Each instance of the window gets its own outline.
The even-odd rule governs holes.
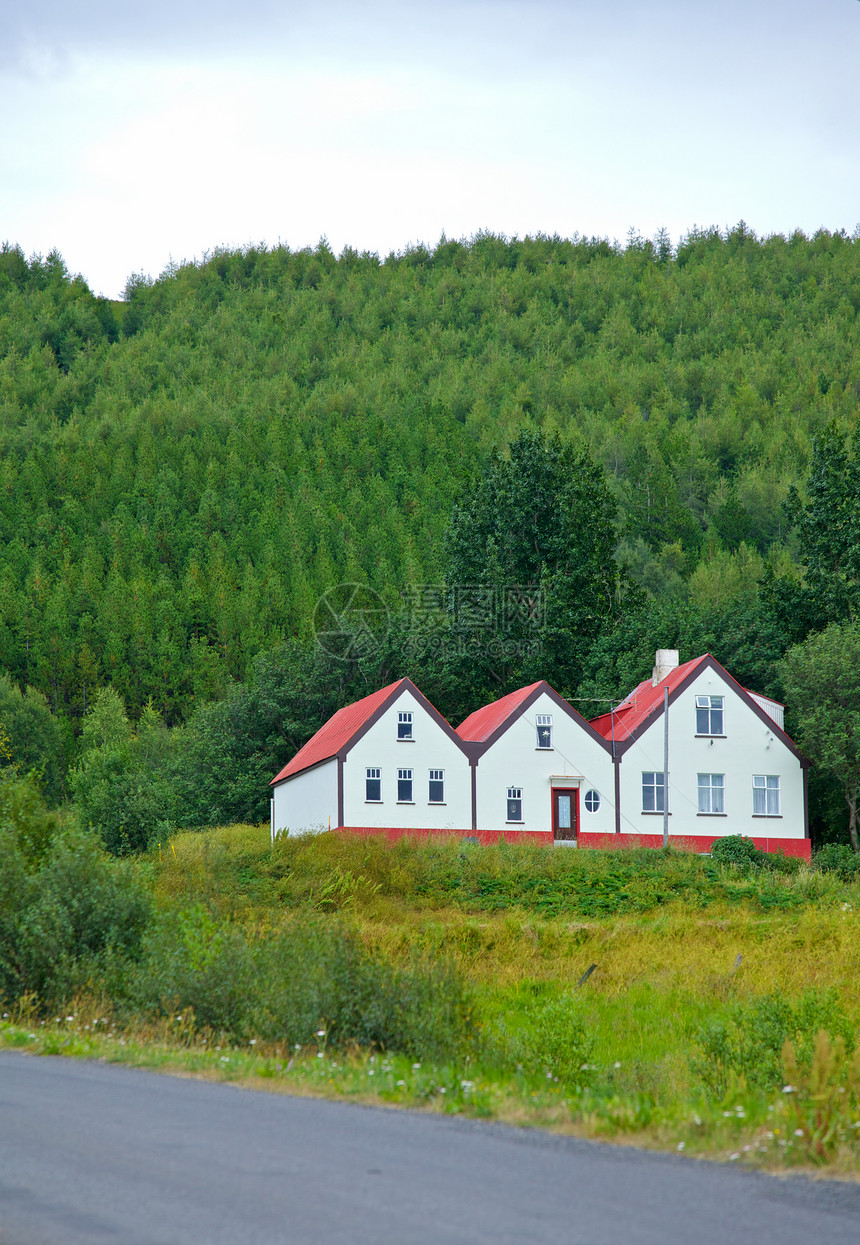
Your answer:
[[[595,813],[599,810],[601,803],[600,793],[595,790],[590,790],[585,793],[584,802],[586,810],[590,813]]]
[[[536,718],[537,742],[537,748],[542,749],[552,749],[552,716],[547,714],[538,714]]]
[[[780,816],[780,776],[764,775],[755,775],[753,779],[753,816]]]
[[[724,698],[720,696],[696,695],[696,731],[697,735],[721,736],[725,734],[724,727]]]
[[[725,776],[721,774],[699,774],[698,775],[698,814],[725,814]]]
[[[397,799],[398,803],[413,803],[412,793],[413,789],[413,773],[412,769],[398,769],[398,787]]]
[[[642,806],[643,812],[650,813],[657,812],[662,813],[664,809],[664,772],[642,772]]]
[[[523,820],[522,815],[522,789],[513,787],[507,790],[507,822],[520,822]]]
[[[429,794],[428,798],[430,803],[444,803],[444,770],[435,770],[431,769],[429,772]]]
[[[398,731],[397,736],[398,740],[413,740],[413,716],[411,712],[398,712]]]
[[[367,802],[381,802],[381,768],[366,768],[366,794],[365,798]]]

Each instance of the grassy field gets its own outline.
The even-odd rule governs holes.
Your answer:
[[[778,1168],[797,1165],[855,1177],[860,1171],[860,1053],[854,1054],[860,1009],[860,885],[796,863],[735,867],[672,852],[565,852],[442,841],[396,844],[330,835],[269,843],[267,830],[246,825],[178,836],[133,864],[166,925],[142,953],[144,987],[123,1001],[105,973],[50,1016],[36,998],[25,997],[1,1020],[0,1042],[34,1051],[95,1056],[294,1093],[314,1093],[481,1116]],[[331,993],[307,994],[305,978],[338,982]],[[281,1010],[247,1002],[281,993]],[[385,1017],[367,1020],[378,996],[386,999]],[[349,1017],[342,1013],[345,994],[359,999]],[[293,1021],[304,1007],[304,1029]]]

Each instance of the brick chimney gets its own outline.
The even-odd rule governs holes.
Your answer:
[[[655,657],[655,664],[652,676],[652,686],[656,686],[666,678],[679,664],[679,650],[656,650]]]

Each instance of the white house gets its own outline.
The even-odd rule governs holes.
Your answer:
[[[614,829],[613,770],[610,745],[589,723],[546,683],[542,681],[516,691],[474,712],[457,728],[457,735],[471,748],[474,762],[476,800],[473,827],[492,836],[576,843],[580,829],[609,833]]]
[[[679,666],[676,650],[659,650],[652,678],[639,684],[615,710],[592,721],[592,725],[610,744],[615,764],[615,842],[661,843],[664,802],[664,699],[668,688],[669,756],[668,814],[670,841],[707,852],[715,839],[731,833],[751,837],[759,848],[810,858],[806,779],[809,764],[783,730],[783,705],[745,689],[708,653]]]
[[[472,825],[472,780],[469,753],[457,733],[406,677],[338,711],[273,779],[272,833],[310,829],[343,828],[368,831],[424,832],[441,831],[461,833]]]
[[[745,690],[708,654],[679,666],[675,650],[660,650],[652,679],[642,682],[616,709],[589,722],[543,681],[518,690],[474,712],[456,731],[406,677],[338,711],[273,779],[272,833],[332,828],[361,833],[386,832],[390,837],[446,832],[488,841],[500,839],[600,846],[661,844],[664,801],[664,695],[669,692],[669,832],[672,843],[705,852],[719,836],[742,833],[764,849],[809,857],[805,761],[783,729],[781,705]]]

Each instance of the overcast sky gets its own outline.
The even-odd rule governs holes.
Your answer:
[[[732,225],[742,218],[760,233],[855,227],[860,221],[860,2],[854,0],[668,0],[649,5],[624,0],[329,0],[151,0],[145,8],[110,0],[5,0],[0,60],[0,238],[44,254],[55,246],[96,291],[116,297],[133,271],[158,275],[169,261],[196,258],[215,246],[260,242],[314,245],[323,234],[337,252],[346,244],[387,254],[412,242],[467,235],[484,228],[513,235],[538,232],[624,237],[631,225],[649,237],[665,225],[675,239],[694,225]]]

